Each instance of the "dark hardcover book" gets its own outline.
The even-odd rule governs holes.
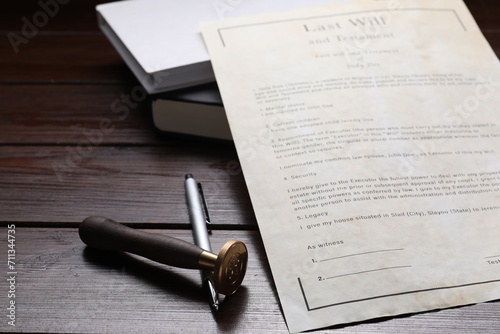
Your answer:
[[[231,134],[220,94],[216,82],[206,84],[160,94],[153,96],[152,107],[153,120],[156,127],[160,130],[166,132],[191,135],[210,138],[228,140],[232,140]]]

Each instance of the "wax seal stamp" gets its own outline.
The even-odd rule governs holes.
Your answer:
[[[148,258],[154,261],[173,266],[190,269],[206,269],[212,272],[211,278],[218,293],[229,295],[233,294],[240,286],[245,275],[248,258],[247,248],[243,242],[235,240],[227,241],[218,254],[212,253],[186,241],[160,234],[146,232],[134,229],[118,223],[106,217],[93,216],[85,219],[79,226],[79,234],[82,241],[89,246],[97,249],[128,252]]]

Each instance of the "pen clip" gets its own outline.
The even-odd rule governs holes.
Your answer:
[[[202,285],[203,283],[203,286],[206,290],[207,291],[210,302],[211,309],[214,311],[218,311],[219,307],[219,295],[215,288],[211,278],[209,277],[205,279],[204,279]]]
[[[203,209],[205,216],[205,221],[207,225],[208,232],[211,233],[211,223],[208,208],[206,201],[201,183],[198,182],[197,184],[199,193],[202,200]]]

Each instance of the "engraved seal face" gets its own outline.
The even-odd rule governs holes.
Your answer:
[[[218,255],[214,270],[214,284],[217,291],[225,295],[231,295],[239,288],[246,272],[248,257],[247,248],[241,241],[229,240],[222,248]]]
[[[229,261],[228,266],[226,269],[226,275],[228,280],[232,282],[237,278],[242,269],[242,262],[240,258],[242,254],[238,253],[232,255]]]

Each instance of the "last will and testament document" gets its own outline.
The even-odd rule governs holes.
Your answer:
[[[499,62],[461,0],[388,1],[354,2],[292,12],[205,24],[203,30],[232,132],[289,330],[295,332],[372,318],[481,302],[500,298],[500,75]]]

